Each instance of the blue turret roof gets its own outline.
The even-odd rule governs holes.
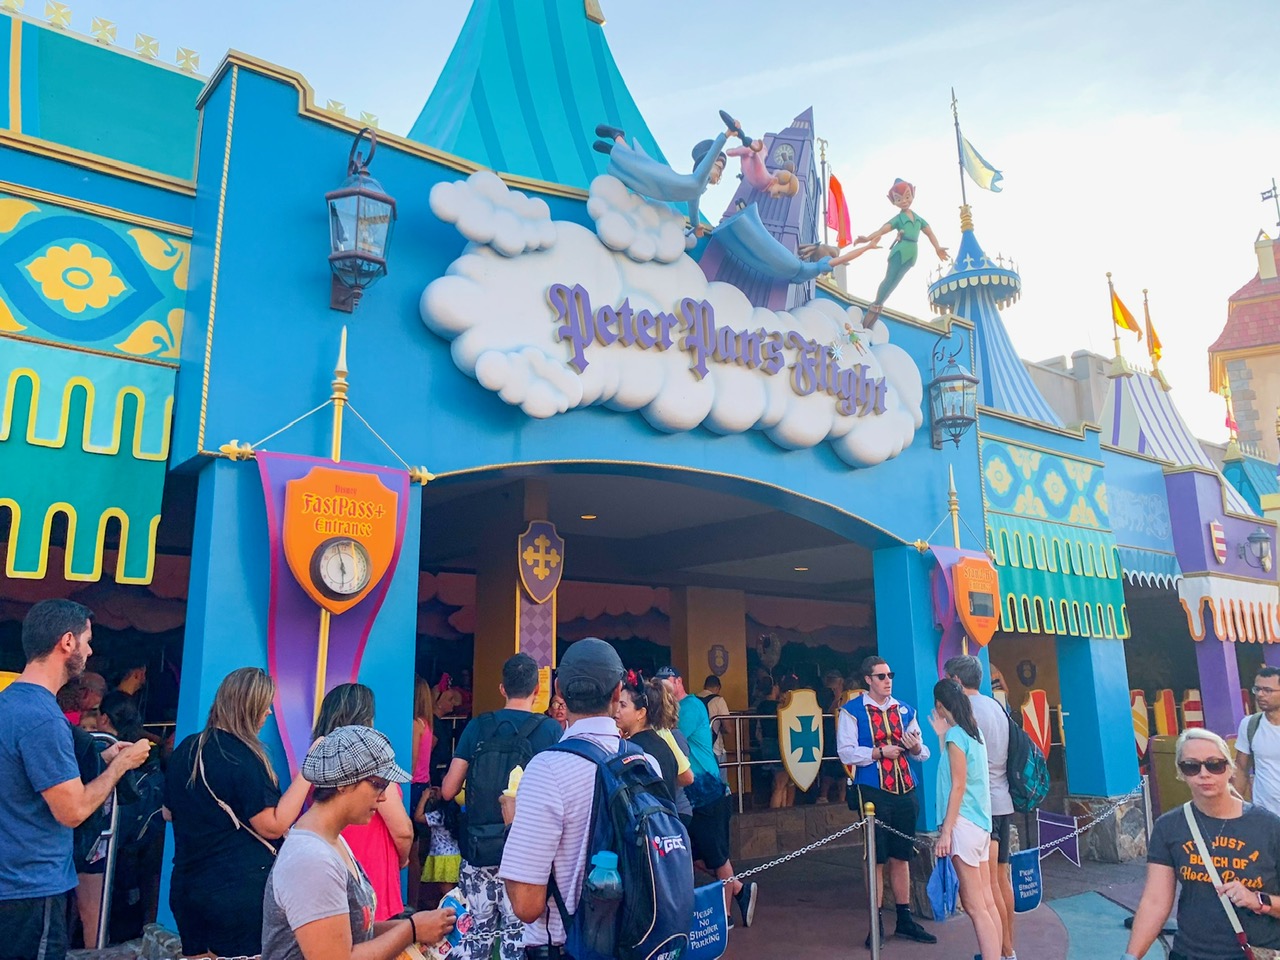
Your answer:
[[[475,0],[440,78],[409,134],[410,138],[503,172],[585,189],[607,167],[608,157],[591,149],[598,123],[620,128],[655,158],[664,157],[622,78],[593,10],[599,9],[587,0]]]
[[[929,286],[929,298],[934,308],[964,317],[974,323],[977,367],[973,372],[979,377],[979,399],[982,404],[1055,426],[1062,426],[1062,422],[1035,385],[1013,346],[1001,317],[1000,308],[1015,302],[1021,295],[1021,279],[1011,263],[1006,267],[1001,259],[994,261],[986,255],[976,237],[968,206],[961,209],[962,241],[948,271]]]

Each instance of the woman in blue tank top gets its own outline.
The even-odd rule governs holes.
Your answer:
[[[935,707],[930,720],[941,741],[942,753],[937,776],[937,803],[943,817],[935,850],[937,857],[951,857],[958,876],[963,907],[973,924],[979,945],[981,960],[1000,960],[1001,924],[985,870],[989,854],[992,824],[986,748],[973,715],[969,700],[958,682],[948,679],[937,682],[934,689]]]

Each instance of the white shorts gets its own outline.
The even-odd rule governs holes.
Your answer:
[[[975,867],[989,860],[991,834],[989,829],[984,829],[963,816],[959,816],[952,833],[952,855],[958,857],[966,863]]]

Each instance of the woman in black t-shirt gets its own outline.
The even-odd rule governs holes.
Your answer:
[[[1216,889],[1198,849],[1182,805],[1159,817],[1150,836],[1146,885],[1133,923],[1127,957],[1142,957],[1158,935],[1174,904],[1175,887],[1179,887],[1178,910],[1179,922],[1170,960],[1239,960],[1242,951],[1219,894],[1226,896],[1251,946],[1280,949],[1280,818],[1256,805],[1243,802],[1230,788],[1233,765],[1228,747],[1219,735],[1204,729],[1188,729],[1179,738],[1175,747],[1179,778],[1187,783],[1193,797],[1189,805],[1221,884]]]
[[[673,804],[680,787],[693,781],[692,771],[686,767],[684,775],[679,772],[680,765],[670,743],[651,725],[650,714],[663,710],[664,699],[669,696],[661,681],[646,680],[635,670],[628,672],[624,680],[615,721],[622,736],[637,745],[658,762],[668,794]]]
[[[169,901],[181,936],[184,955],[254,956],[260,953],[264,894],[267,877],[275,859],[277,842],[298,817],[310,785],[299,775],[283,794],[258,734],[268,717],[276,686],[270,676],[260,668],[240,668],[227,675],[219,686],[204,730],[183,740],[173,754],[166,773],[165,804],[174,829],[174,862]]]

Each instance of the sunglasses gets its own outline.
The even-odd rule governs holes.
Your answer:
[[[1228,770],[1229,762],[1226,758],[1215,758],[1202,761],[1186,760],[1178,761],[1177,766],[1181,773],[1187,777],[1198,775],[1203,767],[1211,774],[1220,775]]]
[[[384,793],[390,785],[390,781],[377,777],[369,777],[364,780],[374,787],[378,794]]]
[[[895,672],[889,671],[891,672],[875,673],[870,675],[873,679],[882,680],[892,680],[895,676]]]

